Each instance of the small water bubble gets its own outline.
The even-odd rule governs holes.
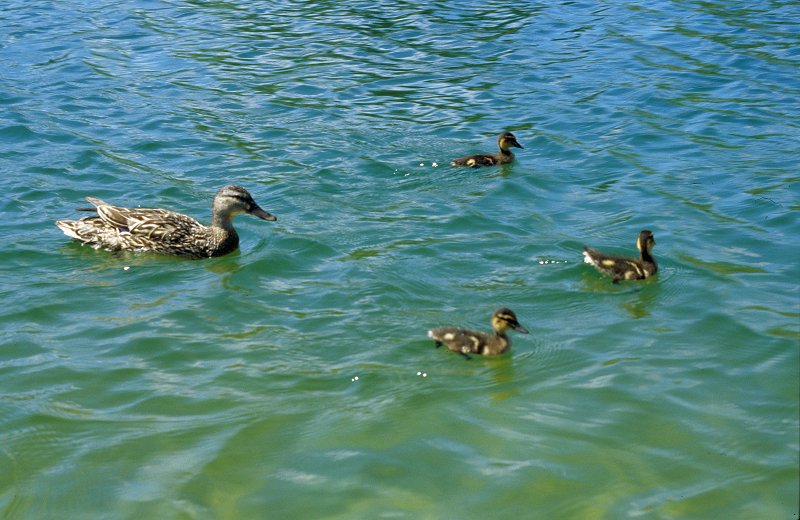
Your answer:
[[[420,163],[419,165],[420,167],[424,167],[424,163]]]
[[[123,269],[124,271],[128,271],[130,268],[130,266],[124,266]]]
[[[353,382],[359,381],[359,376],[355,376],[350,380]]]
[[[434,162],[432,163],[432,167],[438,167],[438,163]]]
[[[541,258],[537,260],[538,264],[543,265],[549,265],[564,264],[568,262],[565,260],[545,259]]]

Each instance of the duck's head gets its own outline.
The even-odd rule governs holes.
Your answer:
[[[519,323],[514,312],[508,308],[502,308],[497,310],[493,313],[491,321],[492,327],[496,332],[501,333],[505,332],[509,328],[513,329],[520,333],[527,334],[528,330]]]
[[[498,141],[498,145],[501,150],[508,152],[512,147],[523,148],[523,146],[519,143],[514,135],[510,132],[505,132],[499,136]]]
[[[652,250],[656,243],[653,233],[649,230],[642,230],[639,234],[637,241],[637,249],[641,252],[647,252],[648,254],[652,254]]]
[[[261,208],[254,200],[250,194],[245,188],[235,185],[228,185],[220,189],[215,196],[213,204],[213,210],[215,214],[226,214],[232,216],[241,213],[247,213],[268,221],[277,221],[276,217]]]

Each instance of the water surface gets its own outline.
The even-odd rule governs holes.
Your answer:
[[[0,10],[0,185],[3,189],[0,375],[0,512],[4,518],[597,518],[798,518],[800,328],[797,153],[800,85],[796,3],[760,0],[741,6],[710,2],[237,2],[12,2]],[[99,251],[71,242],[52,223],[75,216],[86,194],[124,205],[174,208],[208,223],[211,197],[221,185],[243,184],[278,222],[238,217],[241,250],[225,257],[201,261]],[[438,324],[488,328],[489,314],[500,305],[513,308],[531,335],[515,335],[511,355],[468,361],[433,346],[424,333]],[[639,230],[654,230],[660,274],[644,283],[614,285],[580,262],[583,244],[632,255]],[[514,165],[464,172],[448,166],[449,158],[492,149],[502,130],[512,130],[524,146]]]

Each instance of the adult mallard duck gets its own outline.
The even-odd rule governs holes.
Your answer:
[[[514,155],[511,151],[511,147],[523,148],[514,135],[510,132],[505,132],[499,136],[498,141],[499,152],[496,154],[480,154],[467,156],[455,159],[451,162],[451,166],[463,166],[475,168],[485,166],[490,166],[509,163],[514,160]]]
[[[232,222],[234,215],[245,212],[268,221],[275,221],[276,217],[262,209],[244,188],[229,184],[218,191],[212,204],[212,222],[210,226],[205,226],[189,216],[163,209],[151,208],[129,208],[114,206],[92,197],[85,197],[95,208],[83,208],[84,211],[96,211],[97,215],[75,220],[60,220],[55,223],[65,234],[97,249],[101,247],[112,251],[127,250],[200,258],[214,257],[230,253],[238,247],[239,239]]]
[[[585,262],[592,265],[600,272],[612,277],[614,283],[624,280],[638,280],[645,279],[657,273],[657,265],[652,253],[653,248],[656,243],[653,233],[649,230],[642,230],[637,239],[637,248],[640,252],[640,259],[608,255],[594,249],[584,247],[583,255]]]
[[[511,346],[511,339],[506,335],[506,331],[510,328],[527,335],[528,331],[519,323],[514,312],[507,308],[501,308],[494,312],[491,318],[491,324],[495,334],[488,334],[483,332],[451,327],[434,328],[428,332],[428,336],[434,340],[437,348],[444,345],[452,352],[456,352],[470,360],[470,354],[487,355],[499,355],[509,350]]]

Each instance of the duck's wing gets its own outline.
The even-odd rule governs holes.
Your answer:
[[[584,262],[594,266],[599,271],[613,278],[615,282],[623,280],[638,280],[646,278],[655,272],[655,269],[646,265],[640,260],[617,256],[608,255],[595,249],[585,247],[583,252]]]
[[[452,327],[433,328],[427,335],[438,343],[446,346],[451,351],[467,355],[471,353],[482,353],[488,341],[488,337],[485,333]]]
[[[483,166],[492,166],[498,164],[498,160],[495,156],[487,154],[480,154],[476,155],[472,155],[454,159],[451,163],[452,166],[463,166],[475,168]]]
[[[97,213],[104,224],[116,228],[119,232],[144,237],[156,241],[170,241],[177,240],[196,229],[203,228],[202,224],[190,217],[176,212],[158,208],[129,208],[110,205],[96,198],[87,197],[88,201],[96,206]]]

